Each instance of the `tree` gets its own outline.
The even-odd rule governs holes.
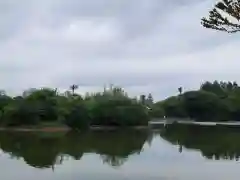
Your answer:
[[[150,112],[149,110],[149,115],[153,118],[163,118],[165,114],[163,107],[160,106],[156,104],[154,104],[152,109],[151,110]]]
[[[146,96],[145,95],[141,95],[140,97],[140,101],[144,106],[146,102]]]
[[[153,104],[153,98],[151,93],[149,93],[147,99],[146,98],[146,103],[148,106],[152,106]]]
[[[186,110],[189,117],[196,120],[207,121],[215,121],[224,120],[228,119],[224,116],[227,115],[227,109],[225,105],[221,99],[215,94],[211,92],[203,91],[190,91],[183,94],[184,105]]]
[[[148,122],[148,115],[146,110],[144,106],[138,102],[135,101],[125,96],[121,96],[112,94],[103,94],[92,98],[92,99],[88,100],[88,105],[90,113],[91,119],[91,125],[117,126],[123,126],[146,125]]]
[[[219,83],[218,81],[214,81],[213,83],[206,81],[208,82],[203,83],[200,88],[200,90],[201,90],[213,93],[222,98],[226,97],[227,96],[227,92],[230,85],[231,86],[229,82],[229,84],[226,82],[221,82]]]
[[[169,98],[168,98],[161,103],[161,105],[162,109],[163,107],[164,114],[165,116],[173,118],[177,117],[182,118],[186,118],[187,116],[185,109],[184,102],[181,97],[180,100],[178,97],[174,96]],[[155,106],[159,104],[160,104],[160,103],[156,103]],[[155,107],[152,108],[155,109]]]
[[[39,119],[39,112],[37,108],[30,102],[22,100],[19,99],[12,102],[4,107],[4,112],[2,116],[2,122],[1,120],[2,125],[9,126],[31,125],[35,125],[38,123]]]
[[[178,90],[178,91],[181,96],[182,92],[182,87],[179,87]]]
[[[72,94],[74,94],[75,90],[78,89],[78,85],[74,84],[70,86],[71,91],[72,89]]]
[[[43,88],[34,91],[26,97],[23,99],[27,102],[31,103],[32,107],[34,107],[34,109],[37,109],[36,115],[38,116],[40,120],[45,121],[53,121],[57,120],[58,115],[57,108],[57,97],[56,93],[54,89],[47,88]]]
[[[221,0],[223,1],[217,3],[213,9],[209,12],[209,17],[206,17],[202,18],[201,24],[206,28],[210,28],[213,29],[230,33],[235,33],[240,31],[240,0]]]
[[[78,101],[75,100],[70,103],[69,112],[66,114],[64,123],[71,128],[77,130],[82,129],[86,129],[88,128],[90,123],[89,118],[89,114],[87,110],[87,109],[84,104]]]

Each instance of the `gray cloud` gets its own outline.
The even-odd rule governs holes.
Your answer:
[[[131,95],[152,92],[157,99],[164,98],[169,95],[177,93],[177,87],[182,86],[186,89],[195,89],[205,80],[221,79],[226,80],[240,80],[238,69],[239,64],[237,54],[240,43],[238,39],[239,35],[230,35],[201,28],[200,21],[214,3],[210,0],[170,0],[166,1],[160,0],[90,0],[86,1],[80,0],[65,0],[39,1],[25,0],[21,1],[13,0],[0,0],[0,56],[0,79],[2,88],[13,94],[28,88],[46,86],[57,87],[62,90],[67,89],[70,84],[75,83],[81,85],[79,91],[83,93],[88,90],[92,91],[101,89],[104,84],[111,83],[123,86]]]

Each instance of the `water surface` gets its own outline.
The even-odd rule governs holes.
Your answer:
[[[23,179],[24,180],[77,180],[82,179],[123,180],[128,179],[145,180],[216,180],[235,180],[239,179],[240,171],[239,159],[240,153],[240,128],[210,127],[191,125],[168,125],[170,126],[160,128],[155,131],[103,131],[79,133],[26,133],[0,132],[0,146],[1,150],[0,159],[0,179],[7,180]]]

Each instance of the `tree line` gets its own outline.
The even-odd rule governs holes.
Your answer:
[[[152,114],[158,117],[164,116],[168,117],[185,118],[201,121],[240,121],[240,89],[239,85],[235,82],[220,82],[216,81],[212,82],[207,82],[203,83],[198,90],[185,92],[183,93],[179,93],[179,95],[170,97],[163,101],[157,102],[154,104]]]
[[[38,89],[31,89],[26,91],[20,96],[12,97],[3,92],[0,95],[0,126],[13,126],[32,125],[34,126],[44,124],[52,124],[65,125],[73,129],[81,129],[88,128],[91,126],[116,126],[121,127],[130,126],[147,125],[149,118],[148,110],[146,108],[146,104],[149,100],[145,96],[141,96],[141,99],[133,98],[129,97],[125,91],[121,88],[117,87],[104,88],[103,92],[91,93],[93,94],[88,93],[84,96],[79,95],[74,91],[79,87],[76,85],[71,85],[70,90],[60,94],[57,89],[44,88]]]
[[[178,88],[179,94],[158,102],[154,102],[152,95],[141,95],[137,98],[129,97],[127,93],[121,88],[112,86],[109,88],[104,88],[103,92],[91,93],[87,93],[84,97],[75,92],[77,85],[70,86],[71,91],[61,93],[56,89],[45,88],[37,89],[33,89],[23,92],[21,96],[12,97],[3,92],[0,95],[0,126],[4,127],[21,126],[63,126],[67,126],[73,129],[87,129],[93,126],[111,126],[120,127],[143,126],[148,125],[148,121],[154,118],[184,118],[205,121],[221,121],[240,120],[240,86],[235,82],[220,82],[216,81],[212,82],[206,82],[201,85],[199,90],[184,92],[182,87]]]

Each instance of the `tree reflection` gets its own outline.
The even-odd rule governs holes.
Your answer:
[[[200,150],[203,156],[209,159],[220,160],[220,159],[233,160],[239,160],[240,154],[240,128],[235,127],[213,126],[186,125],[175,124],[169,125],[164,128],[161,132],[160,136],[175,145],[179,145],[179,152],[184,151],[183,148],[191,149]]]
[[[119,166],[123,165],[127,160],[126,158],[120,158],[116,156],[102,155],[101,156],[101,157],[103,161],[103,163],[106,163],[111,165],[112,166],[118,167]]]
[[[11,155],[11,157],[19,158],[23,158],[25,162],[31,166],[38,168],[54,168],[54,164],[61,164],[64,160],[64,156],[67,155],[79,161],[85,153],[90,153],[99,154],[103,162],[108,164],[112,166],[120,166],[127,160],[129,156],[136,153],[140,153],[144,144],[148,137],[148,132],[144,131],[132,131],[116,131],[112,132],[106,131],[102,131],[79,133],[73,133],[73,132],[65,134],[59,133],[42,133],[4,132],[0,132],[0,147],[2,151]]]

